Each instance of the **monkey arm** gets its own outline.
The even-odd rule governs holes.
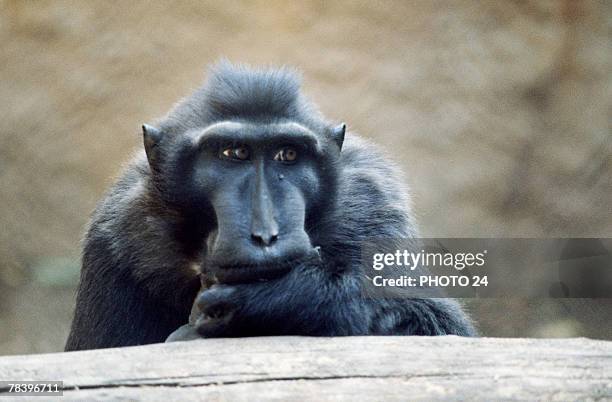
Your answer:
[[[369,300],[370,308],[373,313],[370,330],[372,334],[385,335],[420,335],[424,336],[443,335],[477,336],[477,332],[469,318],[456,300],[443,298],[382,298]]]
[[[138,285],[129,272],[127,264],[121,261],[113,261],[108,257],[110,254],[106,248],[106,241],[89,239],[85,247],[80,287],[78,293],[75,313],[69,337],[66,346],[66,351],[103,348],[150,343],[163,340],[165,336],[161,318],[165,307],[148,296],[147,292]]]
[[[364,301],[360,296],[359,279],[345,275],[334,275],[317,266],[309,265],[302,265],[295,268],[284,277],[266,282],[235,285],[216,285],[202,292],[196,302],[201,312],[195,323],[198,332],[205,337],[281,335],[338,336],[345,335],[367,335],[369,326]]]
[[[274,281],[239,285],[216,285],[202,292],[196,302],[198,312],[186,339],[192,339],[196,330],[203,337],[282,335],[337,336],[357,335],[438,335],[453,334],[467,336],[476,335],[471,323],[456,301],[449,299],[388,299],[363,297],[361,278],[351,273],[333,273],[316,266],[300,266],[284,277]],[[184,335],[178,334],[174,337],[179,339]]]
[[[161,225],[155,216],[143,202],[126,202],[120,192],[114,189],[94,214],[90,227],[85,237],[82,264],[81,276],[72,326],[65,350],[77,350],[103,348],[163,342],[170,333],[185,322],[199,285],[196,275],[188,276],[187,259],[178,256],[176,243],[169,237],[162,237],[155,228]]]

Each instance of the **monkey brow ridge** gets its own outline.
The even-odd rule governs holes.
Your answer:
[[[254,123],[228,120],[214,123],[203,129],[191,133],[192,139],[195,146],[201,146],[205,141],[230,140],[267,140],[274,139],[280,141],[284,141],[298,140],[311,147],[316,151],[321,151],[320,144],[316,134],[303,125],[296,122],[264,123]]]

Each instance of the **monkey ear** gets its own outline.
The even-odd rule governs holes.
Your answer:
[[[337,126],[332,129],[332,137],[338,146],[341,151],[342,147],[344,140],[346,128],[346,124],[345,123],[341,123],[341,124]]]
[[[162,136],[162,131],[159,129],[149,125],[143,124],[142,126],[145,151],[150,165],[154,165],[153,164],[156,158],[157,151],[157,147]]]

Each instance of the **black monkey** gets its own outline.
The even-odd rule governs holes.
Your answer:
[[[219,282],[203,290],[197,302],[201,312],[196,324],[199,335],[207,337],[298,334],[322,336],[379,334],[428,335],[453,334],[474,336],[473,326],[456,301],[449,299],[389,299],[364,297],[360,247],[363,241],[374,238],[415,238],[415,225],[396,168],[370,143],[351,134],[344,141],[345,125],[330,125],[301,93],[295,72],[285,69],[252,69],[223,62],[214,66],[205,85],[180,103],[156,126],[143,126],[145,148],[100,203],[94,213],[84,242],[83,263],[75,314],[66,350],[89,349],[161,342],[186,322],[200,285],[199,272]]]

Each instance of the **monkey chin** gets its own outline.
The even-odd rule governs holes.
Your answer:
[[[290,272],[294,268],[300,265],[308,263],[317,263],[321,261],[319,247],[314,247],[307,252],[261,262],[256,264],[246,262],[234,261],[216,261],[212,260],[207,263],[205,270],[214,278],[214,282],[222,284],[243,284],[269,281],[281,278]]]

